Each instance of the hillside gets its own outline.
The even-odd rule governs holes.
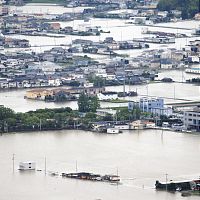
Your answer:
[[[158,9],[161,10],[166,10],[168,11],[177,9],[182,11],[182,18],[185,19],[191,18],[194,17],[195,14],[199,12],[198,11],[199,0],[160,0],[158,4]]]

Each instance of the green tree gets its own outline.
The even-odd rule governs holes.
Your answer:
[[[88,112],[87,114],[86,112],[85,118],[92,120],[95,120],[97,116],[96,114],[92,112]]]
[[[91,97],[90,97],[86,94],[85,93],[81,93],[78,100],[78,108],[79,112],[96,112],[96,109],[100,107],[100,106],[97,96]]]
[[[160,0],[158,4],[158,9],[160,10],[164,10],[169,11],[177,9],[178,10],[182,11],[182,18],[185,19],[194,17],[195,14],[198,13],[198,6],[199,0]]]
[[[92,97],[90,97],[89,100],[89,111],[92,112],[96,112],[96,111],[100,106],[100,102],[99,104],[98,97],[96,96]]]
[[[6,120],[8,127],[12,126],[11,127],[16,125],[16,119],[14,118],[7,118]]]
[[[78,108],[79,112],[89,112],[89,98],[85,93],[81,93],[78,100]]]
[[[95,87],[100,87],[105,86],[105,79],[101,77],[97,76],[93,76],[91,74],[88,78],[89,82],[93,83]]]
[[[8,108],[5,107],[1,105],[0,108],[0,120],[5,120],[7,118],[13,118],[15,115],[14,111],[12,109]]]

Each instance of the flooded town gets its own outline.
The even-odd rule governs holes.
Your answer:
[[[173,200],[188,199],[195,200],[200,198],[200,160],[198,159],[200,151],[200,0],[51,0],[0,0],[0,154],[1,200],[42,200],[46,199],[51,200],[129,200],[158,199]]]

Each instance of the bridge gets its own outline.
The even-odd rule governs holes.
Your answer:
[[[200,101],[191,101],[189,102],[172,103],[169,103],[165,104],[171,106],[175,108],[182,107],[191,107],[200,106]]]

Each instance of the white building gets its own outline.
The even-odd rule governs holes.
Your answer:
[[[113,127],[116,129],[123,130],[129,130],[130,129],[130,125],[128,124],[117,124]]]
[[[36,163],[32,161],[28,161],[24,162],[20,162],[19,165],[19,170],[35,170],[36,168]]]
[[[141,98],[139,102],[139,108],[144,112],[149,112],[159,116],[161,115],[165,115],[168,116],[172,115],[172,108],[168,107],[164,107],[164,99],[158,98]]]
[[[49,79],[48,81],[48,85],[51,86],[60,86],[61,84],[61,80],[59,79]]]
[[[196,129],[198,132],[200,129],[200,108],[198,107],[194,108],[193,110],[187,111],[184,112],[183,121],[184,125],[186,129]]]
[[[100,101],[107,100],[113,100],[118,99],[118,93],[116,92],[101,92],[103,93],[98,93],[97,96]]]

